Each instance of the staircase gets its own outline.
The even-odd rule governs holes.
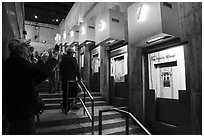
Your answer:
[[[91,123],[86,114],[84,116],[83,111],[83,109],[80,103],[81,102],[77,102],[77,106],[81,108],[78,110],[70,110],[67,115],[66,115],[61,112],[60,103],[61,99],[62,101],[62,93],[48,94],[50,93],[43,92],[39,94],[42,97],[46,104],[44,113],[40,116],[40,122],[36,122],[36,134],[41,135],[90,135],[92,134],[91,127]],[[112,135],[116,134],[125,135],[125,118],[121,117],[121,114],[117,112],[105,112],[107,113],[103,113],[103,122],[102,120],[103,125],[103,129],[102,134],[105,135]],[[98,135],[98,117],[99,110],[104,109],[110,108],[114,107],[112,106],[107,105],[106,101],[102,98],[99,92],[93,92],[91,93],[94,99],[94,135]],[[130,121],[130,128],[129,132],[130,134],[134,134],[145,135],[145,134],[139,127],[135,125]],[[86,96],[86,102],[89,112],[91,112],[91,101],[90,101],[88,96]],[[83,96],[81,93],[80,97],[83,98]]]

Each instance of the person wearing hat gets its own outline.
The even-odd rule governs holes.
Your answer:
[[[67,94],[70,94],[69,95],[69,96],[76,97],[78,93],[78,86],[76,82],[69,82],[69,89],[68,93],[67,92],[67,82],[70,81],[76,81],[76,77],[79,81],[81,78],[79,71],[79,66],[78,66],[76,58],[72,56],[75,54],[75,50],[74,52],[73,48],[67,48],[66,51],[67,54],[63,55],[62,59],[60,63],[59,69],[60,69],[61,80],[62,84],[63,97],[62,104],[62,109],[63,113],[67,114],[70,109],[70,105],[73,101],[74,100],[70,100],[68,105],[67,103]],[[75,105],[73,108],[74,109],[78,109]]]
[[[2,98],[3,100],[3,109],[7,118],[9,122],[9,134],[16,135],[24,135],[35,134],[35,116],[38,110],[38,103],[37,99],[38,99],[35,87],[37,85],[45,79],[49,73],[49,72],[53,70],[57,63],[56,57],[51,58],[44,66],[44,69],[42,69],[36,64],[29,62],[27,58],[29,55],[28,51],[29,45],[30,40],[13,39],[9,42],[8,46],[10,53],[10,55],[3,67],[3,88]]]

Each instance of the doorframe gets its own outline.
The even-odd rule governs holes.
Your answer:
[[[90,75],[89,75],[89,79],[90,79],[90,90],[93,92],[93,78],[92,78],[92,72],[94,71],[92,70],[92,50],[100,46],[100,45],[97,44],[96,46],[95,42],[92,43],[89,45],[89,55],[90,55],[89,62],[90,63],[90,68],[89,69],[90,69]],[[99,87],[99,93],[100,93],[100,87]],[[98,53],[99,55],[100,53]],[[99,83],[100,86],[100,83]],[[100,52],[100,51],[99,51]]]
[[[108,67],[109,77],[108,80],[110,84],[111,82],[110,75],[111,73],[110,74],[111,68],[110,70],[111,63],[110,58],[111,60],[111,51],[116,49],[119,48],[120,48],[126,45],[128,46],[128,43],[127,41],[120,41],[118,42],[113,44],[109,46],[108,46],[107,50],[108,60]],[[111,99],[112,95],[111,90],[110,91],[111,87],[109,83],[109,89],[108,87],[109,93],[109,100],[111,104]],[[129,56],[127,56],[127,68],[128,66],[128,60]],[[128,47],[127,48],[127,54],[128,52]],[[127,96],[128,97],[127,101],[128,99],[129,101],[129,96]],[[129,95],[129,90],[128,89],[128,93]],[[129,85],[128,83],[127,85]],[[128,69],[127,70],[128,72]],[[128,80],[129,82],[129,79]]]
[[[191,63],[185,58],[189,58],[188,46],[188,42],[187,41],[181,42],[180,38],[176,38],[172,40],[171,40],[156,44],[150,47],[146,47],[142,49],[142,55],[143,61],[142,59],[143,75],[143,83],[144,107],[144,111],[145,123],[147,124],[147,104],[147,91],[149,91],[149,84],[148,61],[148,54],[155,52],[160,51],[171,48],[176,47],[180,45],[183,45],[184,53],[185,70],[186,84],[186,91],[185,91],[187,94],[187,103],[186,103],[188,106],[186,110],[189,114],[185,119],[185,124],[181,125],[182,126],[180,131],[183,132],[180,134],[190,134],[190,120],[191,122],[190,113],[190,90],[189,92],[190,86],[190,82],[188,72],[189,74],[189,68],[188,64]],[[156,112],[155,114],[151,114],[152,116],[152,120],[155,120],[156,116]],[[156,106],[156,104],[152,104],[154,105],[155,108]],[[150,131],[153,129],[149,129]],[[154,113],[154,110],[153,111]]]

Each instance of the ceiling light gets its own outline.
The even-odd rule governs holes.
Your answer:
[[[39,17],[36,15],[33,17],[37,19]]]
[[[56,19],[56,23],[57,22],[60,20]]]

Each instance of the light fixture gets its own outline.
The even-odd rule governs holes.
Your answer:
[[[63,35],[63,39],[66,39],[66,31],[64,31]]]
[[[61,35],[59,35],[58,39],[61,40]]]
[[[138,12],[138,18],[137,18],[139,21],[141,14],[141,12],[143,4],[141,4],[138,9],[137,14]]]
[[[105,26],[105,22],[101,20],[99,23],[99,30],[104,30]]]
[[[73,29],[70,33],[70,37],[73,37],[74,36],[74,32]]]
[[[142,22],[147,19],[147,17],[149,14],[149,10],[150,8],[148,4],[142,4],[138,7],[137,14],[137,20],[140,22]]]
[[[149,40],[145,43],[150,44],[156,42],[160,40],[170,38],[172,36],[159,36],[161,37],[154,38],[150,40]]]
[[[57,22],[60,20],[56,19],[56,23]]]
[[[92,42],[88,41],[84,44],[88,45]]]
[[[37,19],[39,17],[37,15],[33,15],[35,16],[33,17]]]
[[[82,26],[81,30],[81,34],[82,36],[85,32],[85,28],[86,27]]]
[[[116,41],[117,40],[112,39],[114,40],[110,40],[106,42],[106,44],[110,44]]]
[[[56,35],[55,37],[55,41],[57,42],[58,41],[58,37]]]

